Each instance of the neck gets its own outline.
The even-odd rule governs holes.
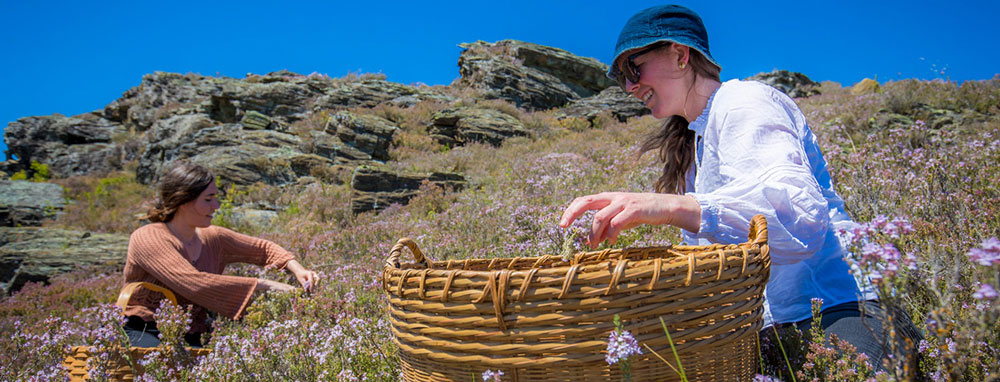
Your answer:
[[[690,124],[694,120],[701,115],[703,111],[707,106],[708,101],[712,94],[721,86],[720,82],[713,79],[708,79],[695,75],[694,84],[688,94],[687,99],[691,101],[685,103],[684,116]]]
[[[191,225],[184,224],[178,221],[178,219],[173,219],[170,221],[165,223],[168,227],[178,238],[182,240],[185,244],[191,242],[195,236],[196,232],[196,227]]]

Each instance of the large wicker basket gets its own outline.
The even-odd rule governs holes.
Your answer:
[[[89,380],[87,362],[93,350],[91,346],[73,346],[63,362],[63,366],[68,370],[71,382],[81,382]],[[123,309],[126,307],[135,289],[141,287],[162,293],[171,302],[177,305],[177,300],[174,294],[168,289],[146,282],[133,282],[125,285],[120,292],[116,305]],[[116,365],[110,372],[110,379],[114,381],[133,381],[136,371],[131,368],[125,359],[121,358],[116,360]],[[129,349],[130,359],[137,360],[160,348],[138,347],[133,347]],[[195,357],[209,354],[212,349],[204,348],[187,348],[191,356]],[[141,373],[142,369],[137,371]]]
[[[389,301],[391,328],[398,348],[404,381],[476,381],[485,370],[501,370],[505,381],[615,381],[621,376],[617,365],[609,366],[605,360],[608,335],[614,329],[613,316],[619,314],[626,329],[672,364],[676,364],[660,320],[665,322],[689,380],[712,381],[751,380],[757,367],[757,333],[760,329],[764,286],[769,278],[770,261],[765,220],[760,214],[751,220],[748,243],[736,245],[676,246],[617,249],[578,253],[567,263],[557,256],[429,261],[410,239],[402,239],[392,248],[383,269],[382,282]],[[632,379],[636,381],[681,380],[673,368],[644,348],[643,354],[632,358]],[[399,261],[404,247],[409,248],[416,262],[404,264]]]

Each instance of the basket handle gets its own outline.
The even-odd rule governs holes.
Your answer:
[[[412,253],[416,263],[423,265],[423,268],[430,268],[430,263],[420,250],[415,242],[408,238],[402,238],[391,248],[389,255],[384,266],[399,269],[400,267],[400,261],[401,253],[404,247],[409,248],[411,253]]]
[[[753,216],[750,223],[748,239],[751,244],[757,244],[762,245],[767,244],[768,239],[768,235],[766,218],[762,214],[758,214]]]
[[[141,287],[154,291],[162,293],[166,298],[176,305],[178,302],[173,292],[166,288],[147,282],[132,282],[125,285],[121,290],[116,303],[117,306],[124,310],[128,304],[132,294],[136,288]]]

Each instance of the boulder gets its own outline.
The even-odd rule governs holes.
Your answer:
[[[9,123],[4,133],[4,139],[8,147],[6,154],[9,159],[12,155],[17,157],[16,165],[8,166],[7,171],[20,171],[30,168],[30,162],[35,161],[47,165],[51,174],[57,177],[92,174],[104,174],[121,169],[123,161],[135,159],[138,155],[138,148],[127,145],[119,145],[114,142],[115,138],[127,135],[127,131],[122,125],[90,113],[71,117],[59,115],[27,117]]]
[[[40,183],[24,181],[13,181],[5,180],[0,182],[0,226],[14,227],[23,226],[40,226],[43,220],[55,218],[63,209],[66,203],[63,194],[63,189],[60,185],[49,183]]]
[[[820,94],[819,87],[820,84],[810,79],[802,73],[776,69],[768,73],[760,73],[746,79],[761,82],[776,88],[793,98],[806,97]]]
[[[624,91],[619,87],[615,86],[608,88],[593,96],[573,101],[562,110],[563,115],[567,117],[584,118],[592,122],[597,115],[603,112],[610,112],[618,121],[625,122],[630,118],[650,114],[650,110],[640,101]]]
[[[342,147],[337,156],[344,156],[348,159],[357,160],[377,160],[384,161],[389,159],[388,152],[394,133],[400,129],[390,121],[374,115],[366,115],[342,111],[331,116],[324,130],[329,134],[335,135],[343,144],[356,150],[343,150],[347,147]]]
[[[241,206],[233,209],[225,213],[222,217],[226,226],[240,232],[246,232],[252,230],[259,231],[268,228],[272,220],[277,217],[278,212],[271,210],[265,210]]]
[[[594,59],[579,57],[563,50],[515,40],[503,40],[495,43],[479,42],[460,44],[464,50],[459,59],[459,63],[462,84],[481,90],[485,97],[503,99],[530,110],[540,110],[561,107],[571,100],[588,97],[617,84],[605,76],[607,66]]]
[[[354,213],[360,213],[368,211],[380,211],[394,203],[405,204],[420,193],[419,189],[424,182],[447,189],[456,190],[464,189],[468,183],[462,175],[451,173],[443,173],[435,172],[427,174],[409,173],[401,173],[371,166],[359,166],[352,176],[351,185],[353,192],[351,204]]]
[[[505,139],[517,136],[531,136],[530,132],[526,129],[516,117],[496,109],[473,107],[460,107],[440,111],[433,115],[431,124],[428,129],[431,137],[441,144],[451,146],[460,146],[470,142],[477,142],[488,143],[498,147]]]
[[[18,290],[27,282],[44,282],[54,275],[90,266],[112,266],[121,269],[126,259],[128,236],[123,234],[92,234],[88,232],[34,227],[0,227],[0,287],[7,294]]]

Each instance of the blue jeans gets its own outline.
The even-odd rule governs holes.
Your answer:
[[[910,318],[904,311],[893,310],[891,314],[876,300],[860,302],[849,302],[822,309],[821,323],[828,346],[832,334],[854,346],[858,352],[866,355],[875,370],[884,370],[883,361],[888,360],[892,352],[889,347],[889,336],[883,324],[890,320],[896,333],[896,350],[907,358],[909,369],[914,376],[918,370],[917,355],[916,348],[923,337]],[[804,363],[810,340],[809,331],[815,321],[811,318],[798,322],[779,324],[774,328],[768,327],[760,332],[762,357],[765,365],[765,374],[788,376],[784,358],[786,354],[795,369]],[[777,331],[785,353],[778,347],[775,331]]]
[[[128,337],[132,347],[158,347],[161,343],[159,337],[160,333],[156,326],[155,322],[147,322],[136,316],[129,316],[126,323],[123,328]],[[198,348],[202,347],[201,340],[201,333],[186,333],[184,339],[188,346]]]

